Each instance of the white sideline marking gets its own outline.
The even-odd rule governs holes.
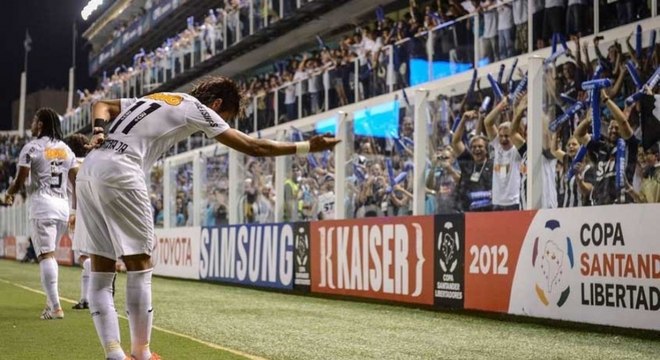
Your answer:
[[[221,350],[232,353],[236,355],[242,356],[251,360],[267,360],[267,359],[257,356],[245,353],[241,351],[225,347],[199,339],[192,337],[188,335],[169,330],[156,326],[152,326],[153,329],[169,334],[181,337],[182,338],[193,341],[211,348]],[[16,283],[0,278],[0,282],[1,282],[35,293],[45,296],[46,295],[43,291],[35,289]],[[75,305],[77,301],[60,296],[60,299]],[[127,317],[118,314],[118,317],[128,321]]]

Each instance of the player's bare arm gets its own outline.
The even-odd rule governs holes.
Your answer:
[[[116,118],[121,111],[121,101],[117,99],[117,100],[104,99],[95,102],[92,108],[92,115],[93,121],[92,125],[93,131],[93,136],[89,143],[89,148],[95,148],[101,145],[105,139],[104,131],[107,126],[114,118]]]
[[[235,129],[228,129],[221,134],[214,137],[217,141],[233,149],[255,157],[301,154],[309,152],[319,152],[332,149],[342,140],[327,136],[313,136],[310,140],[296,143],[275,141],[267,139],[262,139],[254,138]]]
[[[5,202],[8,206],[13,204],[14,196],[20,189],[23,185],[28,177],[30,172],[30,168],[25,166],[19,166],[16,177],[9,187],[6,193]]]

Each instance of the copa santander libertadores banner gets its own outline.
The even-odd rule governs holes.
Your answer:
[[[534,212],[506,212],[494,214],[466,214],[466,308],[503,312],[520,315],[625,327],[660,330],[660,234],[660,224],[657,220],[657,205],[618,205],[584,208],[542,210]]]
[[[434,227],[433,216],[413,217],[371,218],[360,219],[316,222],[311,222],[311,284],[312,292],[335,294],[431,305],[434,303]]]

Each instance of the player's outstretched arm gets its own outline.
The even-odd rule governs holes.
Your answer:
[[[297,154],[304,154],[310,152],[319,152],[333,149],[341,140],[328,136],[313,136],[309,141],[295,142],[284,142],[254,138],[235,129],[228,129],[221,134],[214,137],[217,141],[231,148],[251,156],[258,157],[277,156]]]

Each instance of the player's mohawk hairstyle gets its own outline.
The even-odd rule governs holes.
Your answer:
[[[237,85],[232,79],[222,76],[206,77],[195,85],[190,94],[199,100],[204,105],[209,106],[217,99],[222,99],[222,111],[228,111],[237,115],[237,116],[241,114],[244,107],[243,101],[243,97]]]

